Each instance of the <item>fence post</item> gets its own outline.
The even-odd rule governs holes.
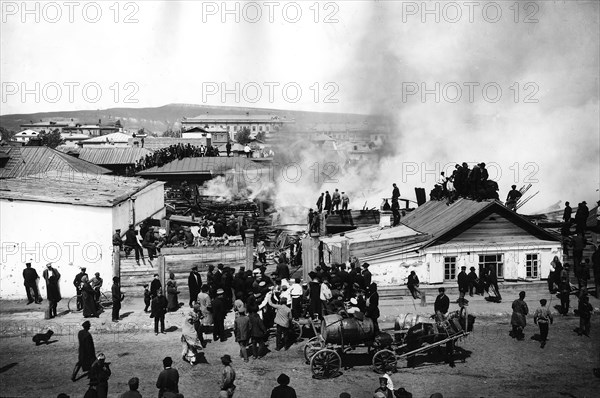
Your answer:
[[[163,255],[159,255],[157,259],[158,268],[158,272],[161,284],[163,291],[166,296],[166,280],[165,275],[166,269],[165,262],[166,264],[165,258]]]
[[[113,277],[116,276],[120,278],[120,250],[119,246],[113,246],[113,267],[112,271],[113,273]]]
[[[246,229],[245,232],[246,257],[246,270],[253,270],[254,266],[253,250],[254,248],[254,237],[255,229]]]

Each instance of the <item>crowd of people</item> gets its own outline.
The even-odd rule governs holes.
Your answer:
[[[464,161],[462,165],[456,164],[455,168],[450,176],[446,176],[444,171],[440,173],[440,177],[430,195],[431,200],[447,200],[448,205],[460,197],[475,200],[494,199],[498,199],[498,186],[496,182],[489,179],[489,174],[484,161],[471,167]]]
[[[132,176],[141,171],[156,166],[160,167],[174,160],[190,157],[213,157],[220,156],[219,150],[211,145],[206,146],[202,145],[200,147],[189,144],[178,143],[165,148],[161,148],[154,151],[138,161],[132,166],[127,169],[126,176]]]

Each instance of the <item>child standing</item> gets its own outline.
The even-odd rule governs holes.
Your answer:
[[[540,348],[544,348],[546,344],[549,330],[549,325],[553,323],[553,317],[549,309],[546,307],[547,301],[546,299],[540,299],[540,306],[534,313],[534,323],[538,325],[539,327],[541,339],[541,344]]]
[[[145,286],[144,284],[144,303],[145,305],[144,312],[148,312],[148,307],[150,306],[151,302],[149,287],[150,286],[146,284]]]
[[[582,334],[589,337],[590,329],[590,323],[591,313],[593,312],[593,308],[589,301],[589,297],[584,294],[579,301],[578,311],[580,318],[580,326],[578,331],[578,335],[581,336]]]

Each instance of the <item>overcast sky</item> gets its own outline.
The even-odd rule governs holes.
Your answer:
[[[599,163],[599,1],[539,2],[464,2],[228,2],[225,10],[222,2],[119,2],[78,2],[71,8],[63,3],[29,2],[25,11],[21,2],[2,1],[1,48],[2,114],[129,106],[142,107],[176,103],[263,107],[330,112],[381,113],[395,120],[395,156],[378,166],[385,179],[376,182],[392,185],[407,163],[425,163],[422,169],[464,161],[498,164],[501,195],[505,196],[512,182],[520,186],[531,181],[544,194],[535,200],[536,208],[562,200],[595,202],[598,198]]]

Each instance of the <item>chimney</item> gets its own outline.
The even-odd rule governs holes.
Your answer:
[[[383,210],[381,211],[380,212],[380,216],[379,227],[383,228],[384,227],[391,227],[392,225],[392,211]]]

